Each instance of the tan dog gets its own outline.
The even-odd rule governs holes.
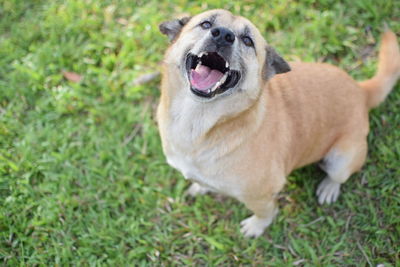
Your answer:
[[[400,54],[395,35],[391,31],[384,32],[379,58],[378,73],[370,80],[358,83],[342,70],[327,64],[301,63],[286,63],[266,42],[256,27],[246,19],[224,10],[212,10],[193,17],[161,23],[160,30],[173,41],[165,55],[160,102],[157,115],[164,152],[170,165],[182,172],[184,176],[194,182],[188,192],[193,195],[205,193],[209,190],[226,194],[243,202],[255,214],[242,222],[242,233],[246,236],[259,236],[272,221],[277,212],[275,200],[285,184],[286,177],[292,170],[313,162],[323,159],[322,167],[328,175],[317,188],[318,203],[332,203],[338,198],[341,184],[362,167],[367,154],[368,110],[384,100],[400,76]]]

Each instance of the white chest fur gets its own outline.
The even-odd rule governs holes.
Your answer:
[[[230,195],[234,193],[227,190],[224,182],[226,174],[217,161],[213,161],[212,155],[212,151],[204,151],[199,155],[191,148],[186,151],[179,143],[179,146],[174,146],[177,144],[169,143],[169,150],[166,154],[168,164],[180,171],[186,179],[192,180],[214,191],[216,191]]]
[[[186,91],[183,90],[174,97],[168,109],[164,109],[160,106],[158,112],[160,132],[162,136],[164,151],[169,164],[180,171],[184,175],[186,179],[190,179],[214,190],[235,197],[240,195],[240,188],[244,177],[237,177],[237,173],[233,172],[232,168],[235,164],[233,154],[236,147],[243,144],[244,132],[248,133],[254,130],[246,126],[241,135],[236,132],[231,132],[221,137],[215,137],[212,142],[207,134],[222,119],[229,115],[231,116],[242,111],[244,107],[248,107],[249,103],[241,99],[240,94],[230,96],[226,96],[218,101],[207,103],[195,101],[192,97],[188,96]],[[251,128],[257,127],[258,123],[255,121]],[[236,104],[228,104],[232,102]]]
[[[213,190],[230,195],[236,194],[231,190],[227,190],[224,179],[228,174],[221,167],[220,163],[215,157],[217,147],[207,148],[206,141],[202,139],[202,135],[216,123],[216,117],[207,116],[207,111],[203,104],[194,102],[191,98],[179,98],[179,105],[172,105],[170,112],[170,120],[167,124],[160,123],[163,127],[162,135],[163,133],[164,152],[166,156],[168,164],[180,171],[186,179],[193,180],[204,186],[208,187]]]

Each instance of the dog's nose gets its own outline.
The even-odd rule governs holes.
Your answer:
[[[229,46],[233,44],[235,40],[235,36],[233,32],[230,30],[224,27],[218,27],[211,30],[212,38],[216,43],[217,45],[221,47],[225,46]]]

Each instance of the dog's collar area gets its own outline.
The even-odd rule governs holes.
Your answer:
[[[240,78],[240,72],[235,70],[231,70],[229,66],[229,62],[216,52],[201,52],[198,56],[191,53],[188,54],[186,58],[186,69],[192,93],[203,98],[211,98],[218,94],[220,94],[237,85]]]

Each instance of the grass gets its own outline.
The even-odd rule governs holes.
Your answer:
[[[250,214],[243,205],[231,199],[211,194],[191,200],[182,196],[188,184],[178,172],[166,165],[153,115],[158,96],[158,80],[138,87],[131,84],[135,77],[158,69],[168,40],[158,32],[157,25],[162,21],[184,14],[194,14],[210,8],[222,7],[247,17],[256,24],[269,42],[289,60],[324,61],[338,65],[360,80],[368,78],[375,72],[377,51],[369,49],[379,40],[382,22],[386,21],[395,32],[400,33],[400,3],[395,0],[380,1],[368,0],[343,1],[325,0],[290,1],[286,0],[256,1],[157,1],[99,1],[1,0],[0,6],[0,257],[5,266],[94,265],[185,266],[189,265],[230,266],[377,266],[400,266],[400,198],[399,194],[400,160],[400,89],[398,85],[383,105],[371,112],[368,160],[362,171],[348,181],[338,202],[330,206],[318,206],[314,195],[315,187],[324,174],[313,165],[292,173],[281,197],[281,211],[277,219],[261,238],[254,240],[244,239],[239,232],[239,222]],[[81,75],[79,83],[68,80],[63,74],[66,70]],[[371,29],[371,34],[366,34],[365,28]]]

